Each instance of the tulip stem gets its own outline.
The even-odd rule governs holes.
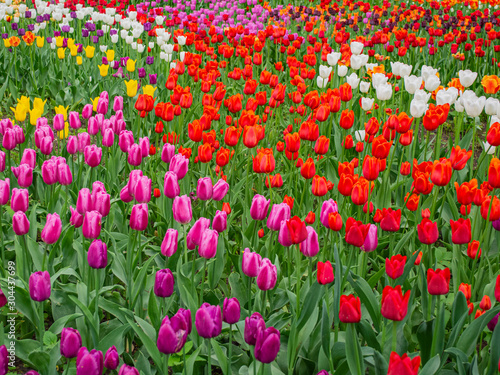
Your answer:
[[[203,271],[201,287],[200,288],[200,305],[203,304],[204,294],[204,285],[206,280],[207,266],[207,259],[205,258]]]
[[[392,350],[394,353],[397,349],[397,321],[393,321],[393,329],[392,346]]]
[[[100,321],[99,316],[99,308],[98,304],[99,296],[100,286],[99,269],[95,269],[95,294],[96,292],[95,299],[95,313],[96,325],[96,329],[99,329],[99,325]]]
[[[43,341],[44,333],[44,312],[43,301],[42,301],[40,302],[39,303],[39,338],[42,351],[43,349],[43,345],[44,345]]]
[[[67,375],[70,365],[71,359],[69,358],[67,358],[66,365],[66,367],[64,371],[64,375]]]
[[[169,355],[167,355],[169,354],[165,355],[164,360],[164,372],[163,370],[164,375],[168,375],[169,373],[169,367],[168,363],[169,359]]]
[[[231,374],[232,355],[233,344],[232,343],[232,324],[230,324],[229,334],[228,351],[228,365],[227,374]]]
[[[296,260],[296,289],[296,319],[298,320],[299,316],[300,306],[300,290],[301,270],[300,257],[301,251],[300,253],[299,245],[297,245]]]
[[[208,338],[206,342],[207,342],[207,348],[208,366],[208,375],[211,375],[212,371],[211,370],[212,366],[211,365],[211,338]]]
[[[248,316],[252,315],[251,314],[251,286],[252,278],[250,277],[248,277],[248,285],[247,289],[248,299]]]
[[[3,207],[4,206],[0,205],[0,243],[1,251],[2,267],[4,275],[7,275],[6,267],[5,262],[5,249],[3,241],[3,230],[2,223]],[[23,250],[23,254],[25,253]],[[27,251],[27,247],[26,250],[24,251]],[[24,266],[27,267],[27,265]]]

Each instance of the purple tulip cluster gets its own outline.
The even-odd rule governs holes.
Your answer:
[[[192,328],[192,319],[190,310],[180,309],[171,319],[167,316],[163,319],[158,333],[157,346],[159,351],[165,354],[169,354],[178,353],[186,343],[187,337],[191,332]]]
[[[277,279],[277,267],[272,264],[270,260],[266,258],[262,258],[260,254],[253,252],[252,253],[247,247],[243,253],[242,262],[242,270],[245,275],[251,278],[257,278],[257,285],[260,290],[269,290],[275,287]]]
[[[99,181],[94,181],[92,188],[92,193],[88,188],[84,188],[79,191],[75,210],[70,206],[71,214],[70,223],[78,229],[81,225],[84,237],[88,239],[95,239],[99,237],[101,230],[101,220],[109,214],[110,210],[110,196],[107,192],[103,183]]]
[[[9,151],[13,149],[18,145],[25,143],[25,135],[22,128],[17,125],[13,125],[10,119],[4,119],[0,121],[0,133],[3,137],[2,144],[3,148]],[[5,164],[3,163],[4,166],[2,170],[0,167],[1,172],[5,168]],[[4,161],[5,155],[2,151],[3,157]],[[2,156],[0,156],[0,159],[2,159]],[[2,164],[0,161],[0,165]]]
[[[260,313],[256,312],[249,317],[245,318],[244,339],[247,344],[254,346],[254,355],[257,360],[263,363],[270,363],[275,360],[280,348],[280,333],[276,328],[272,327],[266,328],[266,324]]]

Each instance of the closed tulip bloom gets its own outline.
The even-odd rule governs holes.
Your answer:
[[[211,223],[210,219],[202,217],[200,217],[195,223],[188,233],[187,240],[192,242],[194,246],[192,247],[198,246],[201,244],[202,236],[205,231],[205,230],[209,229]]]
[[[14,188],[13,190],[12,188],[11,204],[11,208],[14,212],[21,211],[25,212],[28,210],[29,206],[29,194],[27,189],[20,189]]]
[[[56,162],[52,159],[51,159],[44,161],[44,162],[42,166],[42,176],[44,183],[48,185],[52,185],[58,182],[58,166]]]
[[[86,146],[84,150],[84,157],[85,163],[91,167],[92,168],[96,167],[100,164],[102,156],[102,148],[95,146],[97,145],[92,145],[90,146]]]
[[[180,154],[176,154],[171,158],[169,167],[169,171],[175,172],[177,175],[178,180],[180,180],[184,178],[188,171],[189,163],[189,159],[185,158],[184,155]]]
[[[28,219],[23,211],[17,211],[13,216],[12,222],[13,230],[16,235],[20,236],[24,235],[28,233],[30,228],[30,223]]]
[[[154,288],[154,292],[156,296],[163,298],[169,297],[173,294],[174,288],[174,277],[172,273],[169,269],[161,269],[156,272]]]
[[[163,146],[161,156],[162,161],[166,163],[170,163],[175,154],[175,146],[171,144],[167,143]]]
[[[215,215],[213,221],[212,225],[213,229],[220,233],[224,232],[227,228],[227,213],[224,211],[217,210]]]
[[[109,147],[113,146],[115,138],[115,137],[114,133],[112,129],[108,128],[103,131],[102,143],[104,147]]]
[[[402,213],[401,209],[395,210],[391,208],[387,209],[385,207],[382,211],[383,218],[380,223],[381,230],[392,232],[396,232],[400,229],[401,213]]]
[[[10,198],[10,180],[11,179],[7,178],[4,180],[0,180],[0,205],[6,205],[8,202]]]
[[[15,148],[17,144],[16,139],[15,132],[13,129],[7,128],[9,129],[6,129],[3,135],[3,139],[2,144],[3,148],[7,150],[11,150]]]
[[[101,269],[106,267],[108,263],[107,256],[107,245],[100,240],[94,240],[91,244],[89,248],[87,257],[88,263],[91,268],[97,269]]]
[[[78,352],[82,345],[82,340],[78,330],[71,328],[67,327],[62,329],[61,336],[60,347],[60,351],[61,355],[67,358],[73,358],[77,357]]]
[[[91,145],[91,141],[90,136],[91,135],[86,132],[82,132],[84,133],[78,133],[78,137],[77,135],[78,141],[78,151],[83,153],[86,147]]]
[[[324,226],[329,229],[329,214],[338,212],[338,208],[337,203],[332,199],[330,199],[323,202],[322,205],[320,216],[320,220],[323,226]]]
[[[33,179],[33,169],[27,164],[22,164],[18,167],[12,167],[12,172],[17,178],[19,186],[26,188],[32,185]],[[53,184],[52,180],[48,176],[52,177],[51,173],[48,174],[42,165],[42,176],[46,184]],[[57,173],[54,175],[57,176]]]
[[[419,241],[424,244],[432,244],[436,242],[439,236],[438,228],[437,227],[437,222],[433,222],[426,218],[421,221],[421,223],[417,225],[417,229]]]
[[[47,244],[54,244],[59,238],[61,233],[62,227],[61,219],[57,213],[52,214],[48,213],[47,216],[46,223],[41,233],[41,239]]]
[[[114,345],[108,349],[105,355],[104,360],[104,367],[109,370],[114,370],[118,367],[119,363],[119,356],[116,348]]]
[[[81,122],[79,117],[79,113],[75,111],[71,111],[68,116],[69,126],[73,129],[79,129],[81,126]],[[88,114],[87,112],[86,115]]]
[[[210,338],[217,337],[221,333],[222,327],[222,317],[221,310],[219,306],[213,306],[207,303],[203,303],[196,313],[195,318],[195,325],[198,333],[201,337],[206,338]]]
[[[4,375],[8,373],[9,371],[9,353],[5,345],[1,345],[3,346],[0,346],[0,374]],[[28,374],[31,375],[33,374]]]
[[[4,172],[6,165],[6,156],[5,152],[4,152],[0,150],[0,172]]]
[[[110,203],[111,205],[110,199],[111,199],[110,195],[105,192],[101,191],[98,192],[94,194],[93,192],[93,208],[94,210],[99,212],[103,217],[105,217],[109,214],[110,210]]]
[[[175,221],[181,224],[185,224],[189,223],[192,219],[192,215],[191,200],[186,194],[182,196],[176,196],[173,202],[172,208],[173,212],[173,216]]]
[[[444,295],[449,292],[450,272],[449,267],[444,269],[435,269],[437,270],[429,269],[427,271],[427,283],[428,291],[430,295]]]
[[[452,173],[452,169],[451,162],[447,159],[442,159],[442,160],[434,162],[433,168],[431,173],[430,178],[433,183],[438,186],[446,186],[450,182]]]
[[[78,227],[82,226],[84,217],[76,210],[71,206],[70,207],[71,216],[70,219],[70,224],[74,226],[76,228],[80,228]]]
[[[249,317],[245,318],[244,337],[245,342],[249,345],[255,345],[257,340],[258,332],[265,330],[266,326],[265,322],[263,318],[259,312],[255,312]]]
[[[64,186],[71,185],[73,176],[72,175],[71,170],[68,164],[64,163],[60,163],[57,168],[58,168],[57,172],[58,180],[59,183]]]
[[[44,301],[50,298],[51,292],[51,285],[50,276],[48,271],[40,271],[32,274],[29,279],[29,290],[31,299],[35,301],[40,302]]]
[[[23,151],[23,156],[22,156],[20,164],[27,164],[29,167],[34,169],[36,166],[36,151],[28,148]]]
[[[147,228],[148,224],[148,206],[145,202],[141,204],[137,204],[133,206],[130,218],[130,225],[131,229],[139,231],[143,231]]]
[[[213,188],[212,181],[210,177],[205,177],[198,180],[197,189],[196,194],[197,192],[197,198],[204,201],[211,199],[213,194]]]
[[[495,298],[500,304],[500,275],[498,275],[496,281],[494,293]]]
[[[281,227],[281,222],[285,220],[289,220],[291,216],[291,211],[290,206],[285,203],[279,204],[274,204],[271,209],[267,222],[267,227],[271,230],[275,231],[279,231]]]
[[[336,213],[330,213],[328,218],[329,228],[334,231],[338,232],[342,229],[343,225],[343,221],[341,216],[339,213],[335,212]]]
[[[169,228],[166,232],[163,240],[161,246],[161,251],[162,255],[169,257],[170,257],[176,253],[178,245],[178,231],[175,229]]]
[[[68,153],[72,155],[76,154],[78,151],[78,141],[76,136],[69,136],[67,140],[67,143],[66,148]]]
[[[420,360],[421,362],[420,356],[417,356],[412,359],[408,357],[406,353],[401,356],[399,356],[397,352],[392,352],[390,358],[389,366],[387,375],[417,375],[420,365]]]
[[[188,323],[185,316],[179,310],[171,319],[167,315],[163,320],[158,333],[157,345],[159,352],[166,354],[171,354],[179,352],[184,347],[188,334]]]
[[[177,174],[175,172],[169,171],[170,172],[166,172],[164,180],[164,195],[171,199],[173,199],[179,195],[180,193],[180,188],[179,186]]]
[[[359,297],[355,297],[352,293],[351,295],[343,295],[340,297],[339,316],[339,320],[344,323],[359,323],[361,319],[361,303]]]
[[[148,203],[151,199],[151,188],[152,180],[146,176],[142,176],[138,180],[133,193],[135,200],[139,203]]]
[[[267,200],[264,196],[257,194],[253,197],[250,210],[250,214],[253,220],[264,220],[267,216],[269,208],[270,202],[270,200]]]
[[[403,274],[406,261],[407,257],[399,254],[395,255],[390,258],[386,258],[385,266],[386,272],[386,273],[390,278],[394,280],[398,278]]]
[[[213,192],[212,199],[216,201],[221,201],[226,195],[229,189],[229,185],[225,180],[221,179],[213,186]]]
[[[101,351],[94,349],[89,352],[87,348],[83,347],[79,351],[77,356],[76,365],[77,370],[76,375],[101,375],[103,370],[103,355]]]
[[[139,145],[134,143],[130,147],[128,151],[128,156],[127,160],[130,165],[134,166],[138,166],[141,164],[142,160],[142,151]]]
[[[126,130],[124,130],[119,133],[119,138],[118,142],[120,149],[122,152],[127,153],[134,142],[133,132]]]
[[[334,281],[334,277],[333,268],[329,260],[324,263],[322,262],[318,262],[317,267],[317,280],[319,284],[325,285],[330,283]]]
[[[398,285],[394,288],[390,286],[386,286],[383,290],[381,305],[381,312],[384,317],[390,320],[396,321],[400,321],[404,319],[407,313],[408,306],[408,302],[410,297],[410,291],[407,291],[403,296],[402,290],[400,285]]]
[[[363,244],[360,249],[366,252],[370,252],[376,250],[376,249],[378,245],[378,229],[377,225],[373,224],[369,224],[369,228]]]
[[[101,225],[102,215],[97,211],[90,211],[85,213],[82,228],[82,233],[85,238],[89,239],[93,239],[98,238],[101,232]]]
[[[261,255],[255,252],[251,252],[247,247],[243,252],[242,263],[242,270],[245,275],[252,278],[258,276],[262,259]]]
[[[200,256],[206,259],[214,258],[217,252],[218,238],[219,235],[217,231],[215,230],[206,229],[202,234],[201,241],[198,248],[198,252]]]
[[[304,241],[300,243],[300,250],[302,254],[308,257],[313,257],[318,254],[319,250],[319,246],[318,235],[314,229],[314,228],[310,226],[306,226],[307,236],[307,237]]]
[[[470,218],[466,219],[460,218],[456,221],[450,220],[450,222],[452,233],[452,242],[455,244],[465,244],[471,242],[471,223]]]
[[[86,212],[94,210],[93,209],[93,203],[91,193],[89,189],[87,188],[82,188],[79,192],[77,200],[76,207],[77,211],[83,216]]]
[[[255,358],[259,361],[263,363],[270,363],[275,360],[278,353],[280,349],[280,333],[277,329],[273,327],[268,328],[259,330],[257,334],[257,338],[254,351]]]
[[[493,158],[490,163],[488,171],[488,182],[491,186],[493,188],[500,188],[500,159],[497,158]]]
[[[269,290],[274,288],[276,284],[277,278],[277,270],[276,266],[272,264],[270,260],[266,258],[264,258],[261,263],[261,264],[257,278],[257,285],[260,290]]]
[[[223,321],[227,323],[228,324],[233,324],[237,323],[240,319],[241,310],[240,305],[240,304],[237,298],[225,298],[223,304],[222,317],[223,315]]]

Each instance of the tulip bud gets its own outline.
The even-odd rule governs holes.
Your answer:
[[[181,224],[185,224],[189,223],[192,219],[192,215],[191,200],[186,194],[182,196],[176,196],[173,202],[172,208],[174,220]]]
[[[171,171],[177,174],[178,181],[184,178],[188,171],[189,159],[185,158],[184,155],[180,154],[176,154],[171,158],[170,162],[169,171]]]
[[[255,358],[259,361],[263,363],[270,363],[275,360],[278,353],[280,349],[280,334],[278,330],[273,327],[268,328],[259,330],[257,333],[257,337],[254,352]]]
[[[23,151],[23,155],[21,159],[20,164],[27,164],[29,167],[34,169],[36,166],[36,151],[28,148]]]
[[[29,194],[27,189],[20,189],[14,188],[12,190],[11,203],[11,207],[14,212],[21,211],[25,212],[28,210],[29,206]]]
[[[92,116],[93,110],[93,105],[91,104],[87,104],[83,107],[82,112],[82,116],[84,119],[88,119]],[[70,117],[71,115],[71,113],[75,113],[74,112],[70,112]]]
[[[223,312],[222,310],[223,317],[223,321],[227,323],[228,324],[234,324],[238,322],[240,318],[241,308],[240,309],[240,304],[237,298],[225,298],[223,304]]]
[[[162,161],[166,163],[170,163],[172,159],[175,154],[175,146],[171,144],[167,143],[163,146],[161,156]]]
[[[262,259],[261,255],[255,252],[251,252],[247,247],[243,252],[242,263],[242,270],[245,275],[249,277],[257,277],[258,275]]]
[[[44,183],[48,185],[52,185],[58,182],[58,167],[56,163],[55,163],[53,159],[45,160],[42,166],[42,176]]]
[[[198,250],[200,256],[206,259],[214,258],[217,252],[218,238],[219,235],[217,231],[215,230],[206,229],[202,234],[201,239]]]
[[[169,269],[161,269],[156,272],[154,288],[154,292],[156,296],[164,298],[169,297],[173,294],[174,288],[174,277],[172,273]]]
[[[291,215],[291,211],[290,206],[285,203],[279,204],[274,204],[271,209],[267,222],[267,227],[271,230],[275,231],[279,231],[281,227],[281,222],[290,219]]]
[[[76,228],[79,228],[83,223],[83,215],[82,215],[76,210],[71,206],[70,205],[70,210],[71,214],[70,223],[72,225]]]
[[[133,194],[135,198],[138,203],[148,203],[151,199],[151,183],[152,183],[151,179],[145,176],[141,176],[138,180],[134,190]]]
[[[77,355],[79,350],[82,346],[82,340],[78,330],[71,328],[63,328],[61,334],[60,351],[61,355],[67,358],[75,358]]]
[[[13,219],[12,224],[14,233],[19,236],[22,236],[28,233],[30,228],[30,223],[28,219],[23,211],[18,211],[13,215]]]
[[[10,198],[10,180],[11,179],[7,178],[4,180],[0,180],[0,205],[2,205],[2,206],[7,204]]]
[[[83,221],[82,232],[83,236],[88,239],[93,239],[98,238],[101,232],[101,222],[102,216],[99,212],[94,210],[95,211],[90,211],[85,213]]]
[[[109,370],[114,370],[118,367],[119,363],[119,356],[116,348],[114,345],[108,349],[105,355],[104,360],[104,367]]]
[[[91,244],[88,251],[87,259],[90,267],[96,269],[101,269],[106,267],[108,263],[107,258],[107,245],[100,240],[94,240]]]
[[[189,310],[178,309],[180,310],[170,319],[167,315],[162,322],[158,334],[157,345],[159,352],[166,354],[171,354],[179,352],[183,347],[190,332],[191,328],[191,318]],[[188,314],[184,314],[185,310]]]
[[[31,299],[35,301],[40,302],[44,301],[50,298],[51,290],[51,285],[50,276],[47,271],[40,271],[32,274],[29,279],[29,290]]]
[[[267,200],[264,196],[257,194],[253,197],[250,210],[250,214],[253,220],[264,220],[267,216],[269,208],[270,202],[270,200]]]
[[[131,229],[139,231],[143,231],[147,228],[148,224],[148,206],[145,202],[141,204],[137,204],[133,206],[130,218],[130,225]]]
[[[174,172],[168,171],[170,172],[166,172],[164,180],[164,195],[172,200],[180,194],[180,187],[179,187],[177,174]]]
[[[78,149],[78,144],[77,137],[75,136],[69,136],[67,140],[67,144],[66,149],[67,147],[67,152],[71,155],[73,155],[77,153]]]
[[[217,337],[221,333],[222,327],[222,321],[221,310],[219,306],[213,306],[207,303],[203,303],[196,313],[195,320],[195,325],[198,333],[201,337],[206,338],[210,338]]]
[[[41,239],[47,244],[54,244],[59,238],[61,233],[62,227],[61,219],[57,213],[52,214],[48,213],[47,216],[46,223],[41,233]]]
[[[212,199],[216,201],[220,201],[224,198],[227,193],[229,189],[229,184],[221,178],[213,187],[213,192]]]
[[[257,336],[259,331],[265,330],[266,326],[265,322],[260,313],[256,312],[249,317],[245,318],[244,338],[245,342],[249,345],[255,345],[257,340]]]
[[[319,250],[319,246],[318,235],[314,229],[313,227],[309,226],[306,227],[307,232],[307,236],[306,240],[300,243],[300,250],[302,254],[308,257],[313,257],[318,254]]]
[[[257,285],[260,290],[269,290],[274,288],[276,284],[277,278],[277,269],[275,265],[273,265],[269,259],[266,258],[262,260],[261,264],[257,278]]]
[[[201,178],[198,180],[197,189],[197,197],[201,200],[205,201],[211,199],[212,197],[213,192],[213,188],[212,181],[210,177],[204,177],[206,178]]]
[[[212,227],[219,233],[220,233],[224,232],[227,228],[227,213],[223,211],[217,210],[215,216],[213,220]]]
[[[71,170],[68,164],[64,163],[60,163],[58,166],[57,174],[59,183],[64,186],[71,185],[73,176],[72,175]]]
[[[169,228],[166,233],[161,245],[161,252],[164,256],[169,257],[173,256],[176,253],[178,245],[178,231],[175,229]]]
[[[89,352],[87,348],[83,347],[79,350],[77,357],[76,364],[77,371],[75,375],[101,375],[103,370],[103,357],[102,352],[94,349]]]

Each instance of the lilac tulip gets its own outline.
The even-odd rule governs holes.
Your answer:
[[[154,292],[156,296],[163,298],[169,297],[173,294],[175,281],[172,272],[168,269],[161,269],[156,272],[154,288]]]

